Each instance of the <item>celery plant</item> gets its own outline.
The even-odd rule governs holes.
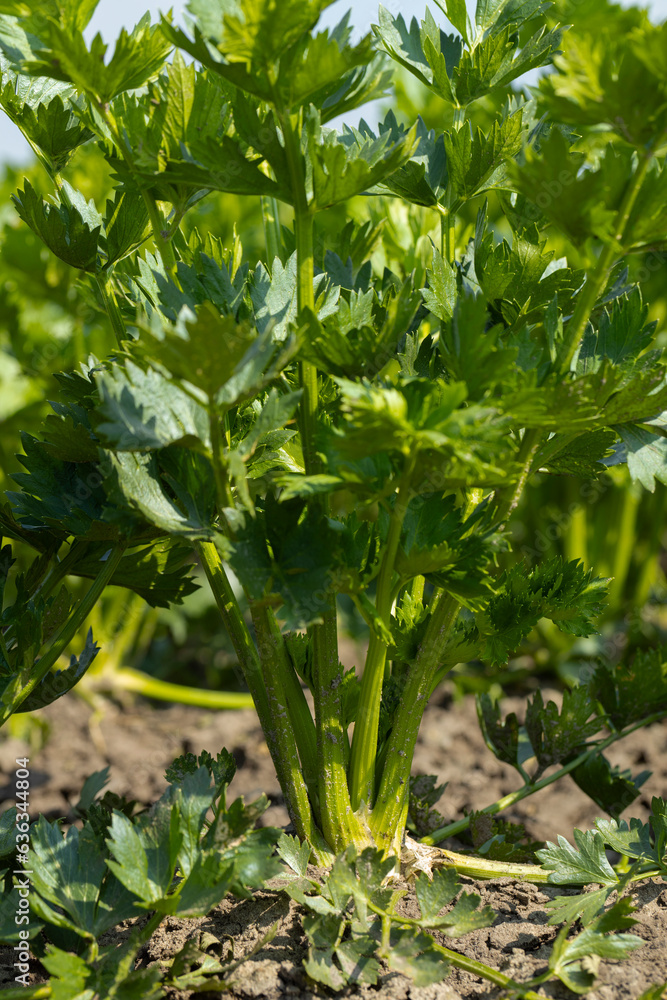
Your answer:
[[[630,288],[621,262],[663,238],[667,193],[662,165],[667,120],[659,58],[665,32],[644,17],[602,51],[591,45],[585,67],[542,1],[479,0],[473,24],[459,1],[437,4],[456,32],[448,35],[428,10],[421,25],[380,10],[373,36],[352,44],[346,17],[334,30],[314,30],[327,0],[190,0],[188,30],[146,20],[120,38],[110,60],[99,37],[88,48],[82,34],[95,5],[62,0],[32,13],[18,0],[3,4],[3,106],[31,141],[54,187],[46,200],[27,181],[13,199],[19,215],[56,256],[81,272],[95,307],[110,321],[119,345],[111,356],[59,377],[60,399],[38,438],[25,436],[24,471],[1,523],[6,534],[33,544],[40,554],[3,621],[3,716],[43,704],[75,682],[95,654],[91,648],[56,685],[50,670],[108,582],[165,602],[178,600],[188,586],[186,555],[194,550],[208,579],[261,721],[296,832],[322,864],[347,847],[397,853],[405,832],[411,764],[422,715],[434,688],[454,664],[476,658],[502,665],[541,618],[574,636],[593,633],[607,584],[574,558],[498,568],[498,554],[512,548],[508,523],[534,473],[594,478],[611,462],[627,462],[631,477],[647,488],[667,479],[664,436],[667,382],[639,288]],[[251,268],[238,237],[230,247],[187,226],[194,205],[214,190],[261,198],[268,259]],[[338,132],[325,125],[387,91],[399,63],[441,102],[442,125],[401,124],[390,110],[375,131],[363,120]],[[381,211],[390,213],[400,198],[410,224],[433,238],[428,268],[396,273],[376,266],[383,244]],[[96,207],[67,181],[67,163],[81,143],[97,143],[117,179],[113,199]],[[607,775],[588,720],[592,709],[578,703],[571,719],[564,711],[550,756],[575,776],[592,755]],[[361,677],[343,669],[338,657],[337,596],[350,596],[371,632]],[[362,194],[361,207],[327,246],[326,214]],[[556,69],[530,98],[512,88],[522,75],[557,60]],[[72,609],[64,581],[69,574],[95,579],[87,597]],[[496,749],[510,729],[483,706],[487,736]],[[551,711],[534,704],[532,730],[538,748]],[[539,786],[542,764],[531,779],[518,761],[529,794]],[[548,241],[569,251],[557,260]]]

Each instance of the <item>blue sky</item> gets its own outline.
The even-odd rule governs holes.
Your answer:
[[[132,27],[138,16],[138,11],[148,9],[154,17],[160,9],[168,9],[168,1],[149,3],[146,7],[137,5],[136,0],[101,0],[87,31],[92,37],[98,30],[107,42],[113,42],[122,27]],[[362,34],[368,31],[377,14],[378,0],[339,0],[326,11],[325,22],[335,23],[350,5],[353,12],[352,20],[358,32]],[[22,163],[31,158],[32,152],[18,130],[0,110],[0,162]],[[400,11],[406,19],[415,15],[421,18],[424,8],[424,0],[384,0],[384,6],[393,11]],[[641,6],[648,6],[655,21],[667,17],[667,0],[644,0]],[[175,21],[179,21],[185,6],[185,0],[173,0],[172,7]],[[474,8],[474,0],[467,0],[468,6]],[[620,0],[630,6],[629,0]]]

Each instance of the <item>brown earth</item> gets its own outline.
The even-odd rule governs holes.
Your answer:
[[[31,812],[53,818],[68,815],[88,774],[110,764],[110,789],[148,805],[157,799],[165,788],[164,769],[182,752],[206,749],[215,754],[223,745],[233,752],[240,766],[230,791],[251,800],[265,791],[272,804],[261,820],[266,825],[286,826],[288,820],[266,745],[253,711],[215,713],[179,706],[153,707],[141,702],[121,706],[110,702],[97,714],[80,697],[71,694],[38,713],[51,729],[45,748],[33,754],[26,742],[12,737],[0,742],[0,801],[12,799],[14,758],[31,756]],[[236,972],[230,999],[293,997],[302,1000],[328,995],[307,980],[300,966],[306,949],[295,906],[283,894],[263,891],[250,900],[227,899],[205,919],[186,921],[168,918],[151,940],[141,961],[147,963],[175,955],[188,936],[207,934],[224,943],[231,935],[236,957],[250,950],[275,922],[276,937]],[[514,770],[496,760],[483,744],[471,698],[452,704],[445,687],[425,714],[413,772],[433,774],[450,783],[438,807],[448,822],[460,817],[463,810],[479,809],[519,786]],[[562,890],[503,879],[474,883],[462,877],[468,891],[474,890],[499,914],[493,926],[454,941],[442,939],[442,943],[522,981],[543,971],[557,929],[548,925],[544,903]],[[623,963],[603,963],[598,985],[589,1000],[634,1000],[653,983],[667,982],[667,888],[661,880],[638,883],[633,893],[640,921],[635,930],[647,943]],[[589,828],[600,810],[567,778],[515,806],[505,817],[525,824],[529,835],[536,840],[553,840],[560,834],[571,840],[573,827]],[[635,772],[647,769],[654,772],[626,814],[646,820],[652,795],[667,795],[667,724],[659,724],[633,734],[607,752],[612,762]],[[376,987],[359,987],[339,995],[390,1000],[450,1000],[500,997],[503,992],[469,974],[455,969],[444,983],[418,989],[402,976],[386,973]],[[11,960],[0,952],[0,988],[11,985]],[[562,987],[547,986],[542,995],[557,998],[574,996]],[[504,710],[522,712],[522,699],[506,699]],[[403,902],[411,913],[417,903],[409,894]],[[181,1000],[187,995],[172,993],[173,1000]]]

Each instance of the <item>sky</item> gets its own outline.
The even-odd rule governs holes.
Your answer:
[[[86,33],[91,38],[98,30],[106,42],[113,43],[122,27],[131,28],[138,20],[137,12],[148,9],[155,18],[160,10],[168,10],[169,1],[137,5],[136,0],[100,0]],[[352,21],[359,35],[365,34],[377,16],[378,0],[339,0],[324,12],[323,23],[335,24],[348,8],[352,8]],[[0,161],[18,165],[32,160],[32,151],[16,127],[0,109]],[[384,0],[384,6],[393,12],[400,10],[406,20],[414,16],[423,17],[424,0]],[[661,20],[667,16],[667,0],[644,0],[641,5],[649,7],[654,20]],[[186,0],[173,0],[171,5],[176,23],[181,22]],[[467,0],[468,7],[474,9],[474,0]],[[620,0],[627,6],[631,5],[630,0]]]

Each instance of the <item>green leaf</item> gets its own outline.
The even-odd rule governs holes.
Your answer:
[[[436,949],[432,937],[417,929],[406,929],[392,928],[389,947],[384,956],[390,968],[394,971],[409,976],[417,987],[424,987],[442,980],[449,973],[449,964]]]
[[[438,349],[447,373],[454,379],[467,385],[470,399],[481,400],[486,390],[498,384],[508,383],[515,378],[517,350],[503,345],[500,338],[502,329],[499,324],[489,327],[487,304],[482,296],[476,297],[467,294],[450,303],[453,307],[451,314],[447,315],[449,303],[441,311],[440,317],[444,322],[438,344]],[[435,312],[432,302],[426,301],[428,306]]]
[[[638,1000],[663,1000],[667,986],[667,982],[660,984],[654,984],[641,994]]]
[[[541,0],[477,0],[475,14],[475,22],[478,33],[482,34],[489,30],[497,31],[508,23],[519,24],[536,15],[543,12],[547,5]]]
[[[604,124],[633,149],[652,143],[664,128],[664,77],[658,66],[657,54],[664,47],[664,26],[651,24],[649,19],[630,15],[627,21],[613,7],[597,8],[601,16],[586,30],[576,32],[576,43],[565,34],[563,42],[563,53],[556,61],[557,72],[541,82],[541,104],[556,120],[569,122],[579,126]],[[621,74],[617,69],[622,64]]]
[[[148,212],[144,199],[139,193],[117,190],[114,194],[114,198],[107,201],[104,219],[104,231],[100,244],[102,252],[106,255],[106,268],[121,260],[139,247],[148,235]]]
[[[483,643],[484,655],[494,662],[503,664],[541,617],[550,618],[562,631],[576,635],[587,635],[594,631],[594,622],[602,607],[602,600],[606,593],[607,581],[593,577],[592,571],[586,571],[581,563],[575,560],[566,563],[558,558],[545,562],[528,573],[519,565],[505,573],[485,609],[476,614],[475,623]]]
[[[298,629],[320,620],[331,588],[332,568],[339,555],[344,538],[337,522],[329,521],[315,511],[311,511],[299,522],[302,503],[296,500],[267,505],[265,527],[260,520],[247,521],[245,528],[236,533],[230,564],[252,598],[258,600],[273,595],[278,607],[278,617],[284,620],[288,629]],[[269,552],[267,540],[272,548]]]
[[[436,0],[436,3],[445,14],[450,22],[462,36],[467,45],[470,45],[472,38],[472,28],[466,5],[465,0]]]
[[[93,133],[81,124],[74,111],[77,104],[73,88],[45,78],[32,78],[3,68],[3,85],[0,94],[0,104],[10,118],[21,130],[28,140],[38,147],[49,162],[54,173],[62,171],[69,161],[75,149],[93,137]]]
[[[212,526],[213,513],[210,504],[210,491],[206,490],[196,496],[180,488],[178,482],[173,480],[169,483],[178,498],[173,500],[166,491],[155,454],[120,453],[108,456],[108,496],[118,508],[120,519],[124,521],[123,510],[131,513],[134,517],[138,514],[148,522],[167,534],[178,535],[192,539],[213,539],[216,534]],[[185,453],[184,463],[192,464],[194,456]],[[197,481],[198,474],[192,480]]]
[[[233,879],[230,889],[238,896],[247,896],[247,888],[260,888],[267,881],[282,873],[282,867],[274,854],[278,831],[270,826],[259,829],[250,829],[239,844],[234,843],[219,855],[222,863],[229,862],[233,863]],[[266,796],[262,796],[257,801],[246,807],[241,799],[235,817],[230,815],[239,803],[238,799],[230,808],[223,824],[229,823],[228,829],[240,829],[244,832],[255,825],[258,818],[270,806]],[[218,848],[213,845],[213,853],[216,858]]]
[[[553,764],[564,762],[581,752],[589,739],[602,729],[603,719],[590,717],[595,711],[595,705],[586,687],[581,685],[570,691],[564,690],[563,701],[560,712],[554,702],[550,701],[545,705],[539,690],[528,703],[526,714],[526,731],[542,771]]]
[[[88,826],[81,831],[71,826],[64,838],[57,823],[48,823],[42,815],[32,831],[32,886],[44,900],[64,911],[65,917],[59,917],[56,911],[48,910],[52,921],[59,926],[67,927],[86,938],[91,938],[100,934],[111,926],[108,913],[98,912],[98,901],[103,881],[108,874],[103,854],[98,841]],[[122,911],[128,916],[135,911],[126,903]]]
[[[432,82],[432,73],[423,51],[420,37],[419,26],[414,17],[408,29],[401,13],[395,19],[389,11],[380,5],[378,11],[379,25],[373,25],[373,30],[384,48],[394,60],[398,62],[408,70],[427,86]]]
[[[493,188],[512,188],[506,173],[502,168],[504,163],[514,158],[522,149],[525,138],[523,123],[523,108],[518,109],[494,122],[489,132],[485,135],[479,127],[473,132],[471,125],[464,125],[459,129],[444,133],[449,181],[454,196],[464,201]]]
[[[630,915],[636,910],[629,899],[624,898],[596,917],[574,938],[566,939],[569,927],[565,927],[558,937],[549,960],[550,969],[567,987],[577,993],[586,993],[594,983],[596,976],[580,961],[593,956],[614,960],[626,958],[630,952],[644,944],[643,939],[633,934],[609,932],[621,931],[635,924],[636,920]]]
[[[303,968],[309,978],[331,988],[336,991],[343,989],[347,981],[333,961],[333,953],[318,950],[315,954],[304,959]]]
[[[91,429],[88,415],[81,407],[50,403],[55,413],[46,415],[41,431],[47,453],[64,462],[96,462],[99,455],[97,442]]]
[[[410,159],[371,189],[373,193],[387,193],[396,195],[415,204],[435,207],[444,195],[447,184],[447,163],[443,138],[432,129],[428,129],[419,117],[416,123],[416,145]],[[393,144],[407,135],[407,129],[398,124],[394,112],[390,110],[378,125],[378,135],[388,134]],[[363,120],[359,126],[359,132],[371,137],[373,133]]]
[[[420,924],[425,927],[437,926],[437,917],[441,912],[454,898],[460,890],[460,884],[456,871],[452,869],[434,871],[432,879],[422,872],[415,881],[415,890],[421,913]]]
[[[436,777],[431,775],[419,775],[410,777],[410,786],[408,816],[408,826],[419,836],[426,836],[445,825],[444,817],[434,807],[446,789],[447,783],[436,785]]]
[[[146,904],[158,902],[166,896],[172,882],[183,837],[178,825],[178,812],[162,801],[145,817],[139,817],[134,823],[120,812],[114,811],[107,844],[112,857],[105,862],[120,882]]]
[[[605,471],[604,459],[609,455],[617,436],[615,430],[607,430],[601,429],[578,436],[574,441],[568,441],[568,436],[563,435],[563,447],[558,451],[557,439],[553,440],[551,456],[544,464],[544,468],[551,472],[557,474],[574,476],[581,478],[597,477]]]
[[[630,771],[626,769],[621,771],[617,765],[613,767],[602,754],[595,754],[572,771],[571,775],[576,784],[604,811],[617,818],[640,794],[641,787],[650,776],[651,772],[644,771],[633,777]]]
[[[480,897],[476,894],[463,893],[449,912],[441,916],[432,926],[437,926],[447,937],[458,937],[483,927],[491,926],[496,918],[496,913],[489,905],[479,909]]]
[[[495,920],[495,913],[489,906],[479,909],[480,896],[473,894],[463,893],[452,908],[445,914],[440,915],[442,910],[452,901],[460,889],[458,877],[453,869],[434,871],[432,880],[425,874],[420,874],[415,883],[415,890],[421,913],[420,924],[427,928],[437,928],[450,937],[457,937],[479,928],[490,925]]]
[[[110,585],[124,587],[137,593],[152,607],[168,607],[174,604],[181,604],[184,598],[199,588],[192,576],[192,552],[190,547],[171,539],[161,539],[142,546],[129,548],[124,554],[110,581]],[[74,566],[72,572],[78,576],[94,579],[100,571],[100,558],[109,547],[102,545],[89,545]]]
[[[311,847],[304,841],[303,843],[299,842],[298,838],[287,835],[283,833],[279,838],[277,850],[280,858],[289,866],[294,873],[300,876],[306,876],[309,861],[311,854]]]
[[[428,287],[422,290],[425,305],[436,317],[443,321],[449,320],[453,317],[458,297],[456,271],[442,256],[435,246],[433,252],[432,269],[427,270],[428,282]],[[485,319],[487,313],[484,309]]]
[[[101,401],[96,412],[96,433],[105,446],[121,452],[150,452],[174,443],[183,446],[210,447],[209,419],[205,408],[196,402],[173,382],[151,368],[144,370],[128,360],[123,367],[114,366],[109,371],[98,373],[97,381]]]
[[[27,471],[15,474],[13,478],[23,490],[19,493],[8,492],[7,496],[15,506],[14,515],[31,526],[48,524],[59,538],[72,534],[84,537],[89,531],[101,538],[116,538],[118,533],[116,529],[99,527],[97,523],[102,521],[105,495],[101,485],[102,479],[97,463],[81,463],[61,462],[50,455],[41,441],[27,434],[22,434],[22,442],[25,455],[18,458]]]
[[[212,5],[206,0],[189,0],[188,9],[195,19],[202,33],[216,39],[218,51],[231,62],[246,62],[253,68],[263,69],[272,62],[280,58],[283,52],[309,32],[317,22],[322,11],[330,4],[331,0],[288,0],[279,9],[269,0],[250,0],[241,7],[230,0],[217,0]]]
[[[611,893],[616,891],[616,886],[609,885],[600,889],[573,896],[569,895],[556,897],[545,903],[545,908],[552,914],[547,922],[551,925],[570,924],[579,919],[584,927],[604,909],[605,904]]]
[[[392,284],[382,296],[370,289],[366,292],[353,290],[347,295],[341,294],[336,311],[320,322],[311,310],[305,309],[300,316],[301,355],[313,361],[320,368],[335,376],[353,378],[372,375],[381,370],[394,357],[398,342],[414,324],[420,301],[419,295],[412,287],[412,283],[409,278],[398,289]]]
[[[544,26],[530,37],[521,48],[517,47],[518,37],[514,26],[501,19],[498,30],[488,35],[470,52],[465,52],[453,73],[456,98],[461,105],[466,105],[499,88],[507,87],[524,74],[542,66],[549,65],[560,47],[563,31],[559,26],[548,31]]]
[[[336,949],[335,953],[343,971],[346,975],[349,983],[356,982],[372,985],[376,984],[381,965],[373,955],[375,942],[371,939],[365,938],[342,941]]]
[[[0,858],[5,858],[14,854],[16,847],[16,818],[17,810],[16,806],[11,806],[0,815]]]
[[[65,181],[62,182],[62,200],[49,205],[38,195],[29,182],[24,180],[24,189],[13,196],[14,205],[21,219],[28,224],[53,253],[66,263],[81,270],[95,272],[98,268],[97,248],[102,226],[102,219],[91,204],[87,203],[84,198]]]
[[[652,843],[650,826],[633,817],[628,824],[625,820],[610,820],[596,819],[595,825],[607,845],[620,854],[635,859],[660,865],[663,861],[658,855]]]
[[[346,200],[372,187],[392,173],[412,156],[417,145],[417,127],[413,126],[410,131],[392,142],[391,132],[385,131],[376,137],[368,127],[361,131],[345,126],[341,135],[330,133],[322,138],[318,117],[311,113],[306,124],[308,139],[307,149],[312,181],[312,193],[311,204],[314,210],[326,209]]]
[[[88,812],[95,802],[100,792],[108,783],[110,779],[110,769],[108,764],[104,769],[95,772],[87,777],[83,784],[75,810],[80,816],[84,816]]]
[[[159,25],[151,25],[148,12],[130,32],[123,28],[115,44],[113,55],[107,64],[104,60],[108,48],[99,33],[94,37],[89,50],[80,28],[50,18],[45,38],[46,46],[35,53],[37,58],[27,62],[23,68],[32,75],[49,77],[73,83],[79,89],[94,97],[103,105],[122,92],[139,88],[161,69],[171,48]]]
[[[558,836],[558,846],[547,841],[547,847],[535,853],[543,867],[549,871],[549,883],[562,885],[584,885],[595,882],[610,886],[616,885],[619,879],[607,859],[604,848],[604,839],[598,831],[584,831],[574,829],[575,849],[564,837]]]
[[[655,491],[656,481],[667,485],[667,438],[660,434],[655,434],[645,427],[629,423],[617,424],[615,429],[620,437],[624,447],[629,472],[633,482],[638,482],[651,493]]]
[[[326,474],[317,474],[312,476],[298,475],[285,475],[280,477],[278,483],[281,487],[280,501],[285,502],[299,497],[307,499],[312,496],[329,493],[345,486],[345,480],[339,477]]]
[[[179,916],[192,918],[205,916],[222,901],[234,885],[235,875],[233,862],[220,859],[216,852],[208,852],[204,855],[198,852],[185,880],[180,884],[175,909],[171,898],[162,906],[169,912],[173,912]]]
[[[285,106],[295,109],[311,101],[318,107],[329,95],[334,96],[339,89],[341,81],[351,70],[369,63],[372,56],[370,36],[365,36],[354,46],[347,44],[351,33],[348,23],[349,13],[333,31],[325,30],[304,38],[302,42],[281,56],[277,86]]]
[[[173,795],[172,801],[179,812],[179,832],[182,839],[178,857],[179,869],[186,878],[192,873],[196,865],[200,863],[200,843],[206,815],[215,798],[216,788],[211,782],[209,770],[204,766],[200,766],[194,773],[184,775]]]
[[[494,531],[481,527],[478,516],[462,521],[462,509],[455,506],[455,499],[437,494],[423,494],[410,501],[403,522],[403,531],[395,566],[400,575],[406,578],[422,575],[457,596],[466,607],[478,607],[481,598],[488,596],[490,590],[487,578],[487,566],[497,547],[498,539]]]
[[[92,970],[82,957],[51,946],[46,956],[41,960],[51,977],[51,995],[54,1000],[65,1000],[66,996],[72,997],[78,1000],[89,1000],[94,994],[85,989],[87,983],[91,977]]]
[[[274,341],[285,342],[286,350],[289,346],[288,333],[290,326],[297,318],[297,269],[296,252],[290,256],[284,266],[277,258],[273,263],[271,277],[264,266],[260,263],[251,276],[250,291],[254,309],[254,318],[258,330]],[[335,313],[339,300],[339,289],[332,288],[324,275],[317,275],[314,280],[315,311],[318,319],[322,320]]]
[[[450,104],[456,104],[455,88],[452,83],[452,77],[463,56],[461,40],[457,37],[445,34],[436,24],[428,8],[426,8],[424,19],[421,24],[420,39],[424,54],[429,65],[431,80],[431,86],[435,93]]]
[[[546,321],[545,307],[551,306],[556,296],[560,308],[565,308],[581,285],[583,272],[574,271],[563,265],[564,261],[553,261],[553,252],[544,252],[545,242],[540,240],[536,228],[514,234],[511,248],[506,241],[495,245],[493,233],[486,231],[486,204],[478,214],[474,245],[475,279],[491,304],[493,312],[500,315],[507,325]]]
[[[16,922],[16,916],[19,911],[20,898],[17,885],[9,891],[5,891],[0,899],[0,941],[4,945],[14,946],[26,940],[26,931],[29,940],[35,938],[40,932],[43,926],[30,917],[29,923],[18,926]],[[17,987],[16,995],[10,1000],[21,1000],[21,996],[30,997],[30,993],[24,993],[26,987]],[[15,832],[11,840],[15,841]],[[2,990],[5,994],[10,991]]]
[[[614,666],[603,664],[598,665],[589,684],[592,696],[599,701],[615,729],[620,729],[664,709],[667,692],[667,666],[663,650],[639,650],[631,661],[624,661]]]
[[[264,194],[289,200],[289,192],[285,191],[260,169],[261,158],[249,156],[239,141],[227,134],[217,139],[205,136],[196,142],[190,141],[192,153],[189,158],[180,157],[168,160],[163,176],[155,176],[156,170],[147,171],[145,177],[155,179],[159,192],[165,184],[188,191],[189,196],[202,189],[214,190],[243,195]]]
[[[152,362],[166,365],[174,375],[202,389],[217,405],[227,408],[261,390],[287,364],[296,347],[292,340],[277,344],[277,330],[259,317],[257,325],[262,327],[259,336],[248,322],[237,322],[232,316],[221,316],[209,305],[204,305],[195,316],[182,313],[183,325],[173,329],[165,328],[158,332],[158,337],[144,343],[141,349]]]
[[[520,745],[522,741],[519,724],[515,713],[511,713],[501,723],[500,712],[500,706],[492,701],[489,693],[485,692],[477,697],[477,710],[480,727],[486,744],[498,759],[517,767],[520,756]]]
[[[596,169],[582,170],[587,156],[583,153],[570,151],[567,141],[559,129],[553,127],[547,139],[541,142],[539,152],[529,146],[525,149],[523,165],[509,164],[508,169],[512,182],[533,204],[538,212],[550,219],[577,246],[592,236],[602,239],[612,238],[614,221],[625,189],[630,163],[630,153],[610,144]]]
[[[600,379],[607,375],[611,383],[616,382],[619,386],[618,390],[611,395],[602,412],[602,417],[605,424],[612,427],[628,422],[646,423],[660,428],[660,415],[667,405],[667,383],[664,370],[661,365],[655,363],[655,351],[646,356],[648,363],[644,366],[645,370],[637,374],[631,379],[624,378],[620,372],[608,366],[596,378]]]
[[[165,772],[165,778],[171,784],[181,784],[188,775],[194,775],[203,765],[212,777],[216,787],[216,797],[220,794],[222,787],[230,784],[236,772],[236,763],[233,756],[224,747],[214,758],[207,751],[203,751],[198,757],[194,754],[189,752],[176,758]]]
[[[601,314],[596,331],[590,326],[582,342],[577,361],[577,371],[598,370],[606,357],[616,366],[622,366],[631,372],[636,368],[633,364],[651,343],[655,332],[655,323],[647,323],[648,307],[643,303],[640,288],[636,287],[631,293],[615,299]]]
[[[73,688],[84,675],[92,663],[100,649],[93,640],[92,629],[88,629],[84,648],[78,656],[71,655],[69,664],[66,668],[47,673],[29,695],[21,703],[15,710],[15,714],[34,711],[52,703]]]

